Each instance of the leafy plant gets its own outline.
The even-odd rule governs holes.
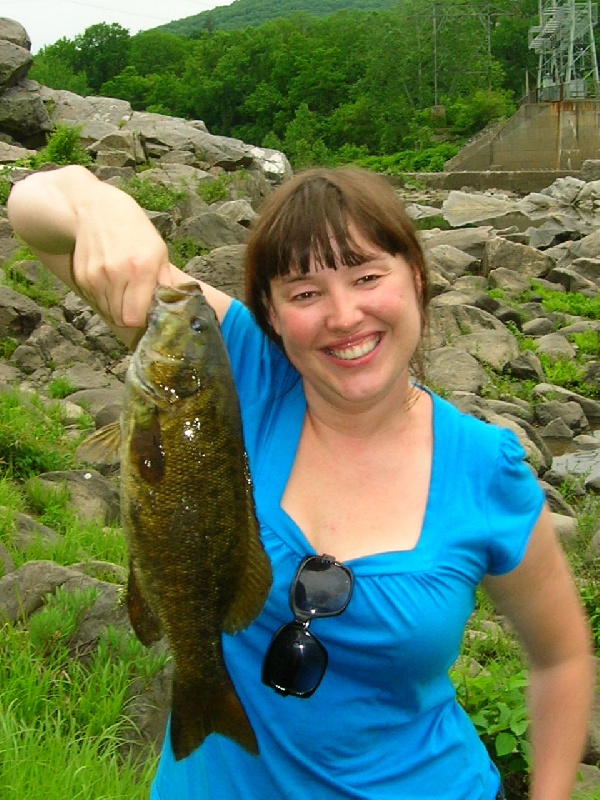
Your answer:
[[[69,453],[74,449],[75,443],[67,439],[61,420],[60,407],[51,405],[44,406],[37,395],[25,395],[15,389],[4,392],[0,392],[0,418],[2,422],[0,429],[0,472],[21,479],[47,471],[66,469],[70,463]]]
[[[166,212],[170,211],[185,198],[185,192],[176,190],[172,188],[164,186],[142,177],[137,176],[126,181],[121,181],[120,188],[122,189],[135,199],[138,204],[149,211],[162,212]]]
[[[49,270],[42,265],[38,263],[37,268],[37,278],[34,283],[27,279],[20,262],[36,260],[27,247],[20,249],[2,264],[4,275],[3,283],[19,293],[28,297],[38,304],[48,308],[56,305],[61,301],[56,281]]]
[[[229,198],[228,179],[222,175],[210,180],[204,180],[198,183],[196,191],[199,197],[209,204]]]
[[[50,381],[47,386],[46,389],[48,396],[53,399],[61,399],[66,397],[73,393],[77,388],[69,381],[69,379],[63,376],[58,376]]]
[[[529,721],[525,689],[529,683],[526,673],[521,667],[510,673],[506,663],[499,664],[491,662],[475,676],[468,675],[466,667],[455,668],[452,673],[459,701],[469,715],[480,737],[505,780],[509,774],[514,782],[516,776],[520,776],[520,781],[525,782],[530,766],[531,755],[527,735]]]
[[[72,164],[89,165],[94,161],[82,146],[80,137],[82,126],[71,126],[59,123],[50,135],[46,144],[37,154],[28,159],[29,165],[35,169],[47,163],[51,163],[62,166]]]
[[[204,255],[209,252],[207,248],[203,247],[191,239],[178,239],[169,243],[169,252],[172,263],[177,267],[182,268],[192,259],[200,255]]]
[[[593,297],[587,297],[579,293],[571,292],[562,292],[549,289],[534,282],[531,291],[527,292],[521,299],[527,301],[538,296],[545,310],[549,312],[557,312],[586,317],[590,319],[600,319],[600,294]]]

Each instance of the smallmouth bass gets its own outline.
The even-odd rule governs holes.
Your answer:
[[[147,328],[136,346],[126,375],[124,403],[119,430],[93,435],[109,450],[107,440],[119,436],[121,511],[130,560],[127,600],[130,619],[136,635],[147,646],[165,634],[173,660],[171,743],[176,760],[187,757],[214,731],[230,738],[255,755],[259,752],[256,738],[224,663],[220,633],[234,634],[247,627],[260,613],[271,587],[271,566],[260,542],[237,397],[227,353],[216,317],[196,283],[174,287],[158,286],[148,316]]]

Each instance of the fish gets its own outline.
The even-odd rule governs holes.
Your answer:
[[[222,649],[222,633],[233,634],[245,629],[260,614],[272,585],[271,565],[260,541],[247,455],[245,451],[239,402],[227,352],[216,317],[197,283],[156,287],[147,318],[147,325],[132,354],[125,378],[123,409],[117,430],[98,432],[107,453],[117,435],[119,440],[121,516],[129,556],[129,575],[126,594],[129,617],[136,636],[147,647],[165,635],[173,664],[170,741],[175,760],[187,758],[212,732],[226,736],[254,755],[259,753],[257,738],[228,672]]]

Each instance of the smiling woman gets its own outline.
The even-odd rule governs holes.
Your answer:
[[[251,755],[226,736],[213,734],[187,758],[176,761],[167,736],[151,797],[155,800],[359,799],[493,800],[501,793],[499,772],[458,700],[448,671],[457,658],[480,584],[515,627],[529,657],[533,768],[529,800],[568,800],[585,740],[592,693],[593,669],[587,624],[540,487],[514,434],[461,413],[411,377],[427,312],[427,269],[414,227],[393,190],[381,177],[351,168],[303,172],[273,192],[249,238],[246,257],[248,307],[210,286],[201,286],[219,318],[237,389],[261,540],[272,566],[273,586],[261,613],[244,632],[221,637],[226,666],[258,741],[259,757]],[[15,186],[8,203],[10,221],[45,264],[90,302],[126,341],[142,322],[157,284],[190,280],[167,262],[167,249],[143,211],[130,197],[76,167],[32,175]]]

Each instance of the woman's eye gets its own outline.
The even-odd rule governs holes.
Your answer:
[[[376,274],[367,274],[369,275],[365,275],[358,279],[357,283],[362,284],[375,282],[380,276]]]
[[[305,300],[312,298],[316,293],[312,290],[307,290],[302,292],[297,293],[291,296],[291,300],[295,302]]]

